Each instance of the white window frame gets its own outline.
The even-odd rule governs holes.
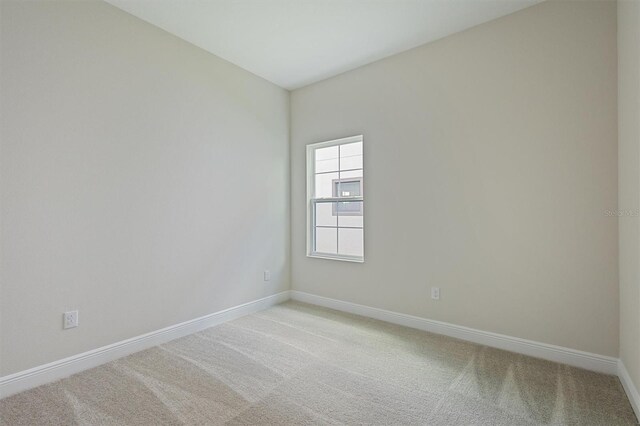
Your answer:
[[[359,178],[361,183],[361,195],[356,197],[337,197],[315,198],[315,151],[316,149],[358,142],[363,142],[363,134],[319,143],[308,144],[306,152],[307,160],[307,244],[307,256],[309,257],[360,263],[364,263],[364,195],[362,183],[364,175],[364,142],[363,145],[363,177]],[[363,219],[363,255],[359,256],[321,253],[314,251],[315,243],[315,234],[314,230],[315,216],[315,203],[339,202],[340,201],[359,201],[363,203],[363,209],[362,213]],[[351,182],[355,178],[348,178]]]

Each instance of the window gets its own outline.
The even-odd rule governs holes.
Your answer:
[[[308,256],[359,262],[364,261],[364,202],[363,179],[363,136],[355,136],[347,138],[308,145],[307,150],[308,244]]]

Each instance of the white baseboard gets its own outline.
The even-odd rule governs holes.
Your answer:
[[[286,291],[230,308],[142,335],[33,368],[6,376],[0,378],[0,399],[5,397],[43,384],[55,381],[119,358],[202,330],[267,308],[283,302],[290,299],[290,291]]]
[[[476,343],[509,351],[608,374],[614,375],[618,373],[618,358],[590,353],[572,349],[479,330],[452,324],[366,306],[324,297],[298,291],[291,291],[291,299],[380,320]]]
[[[618,376],[628,397],[630,401],[637,418],[640,422],[640,393],[634,384],[621,359],[618,362]]]
[[[298,291],[286,291],[204,316],[93,350],[0,378],[0,398],[5,397],[41,385],[55,381],[119,358],[202,330],[270,307],[283,302],[291,298],[299,301],[372,318],[388,322],[523,354],[609,374],[617,374],[621,381],[637,415],[640,419],[640,396],[622,363],[616,358],[566,348],[479,330],[447,323],[328,298]]]

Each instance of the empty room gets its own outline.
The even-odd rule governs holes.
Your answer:
[[[640,0],[0,0],[0,425],[507,425],[639,425],[640,405]]]

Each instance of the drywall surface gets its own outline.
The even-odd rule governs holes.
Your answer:
[[[2,329],[0,375],[6,375],[289,289],[289,201],[288,92],[105,3],[90,1],[1,1],[2,76],[1,162]],[[62,331],[62,312],[79,309],[79,327]],[[263,282],[264,269],[271,270],[271,281]]]
[[[620,282],[620,357],[635,384],[636,389],[640,389],[640,228],[640,61],[640,0],[620,0],[618,4],[618,70],[619,82],[618,103],[619,125],[619,208],[620,212],[619,225]]]
[[[291,98],[292,282],[294,290],[610,356],[617,356],[619,319],[617,210],[617,100],[616,3],[603,1],[567,2],[548,1],[486,24],[292,92]],[[364,134],[365,264],[360,264],[306,257],[305,144]],[[430,286],[441,287],[441,300],[430,299]]]

